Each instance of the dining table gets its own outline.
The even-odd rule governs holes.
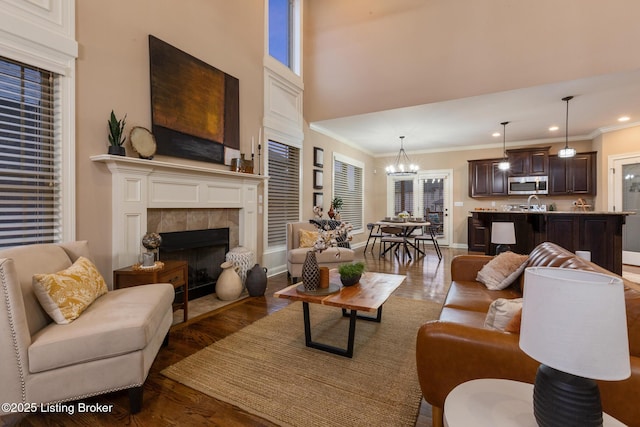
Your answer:
[[[409,259],[412,259],[409,247],[413,248],[414,252],[425,255],[424,251],[414,244],[411,238],[413,233],[418,229],[431,226],[431,222],[420,219],[412,219],[410,218],[405,220],[387,220],[387,219],[375,222],[374,224],[379,227],[397,227],[401,229],[401,232],[397,235],[403,240],[391,245],[380,253],[380,256],[383,257],[391,250],[399,245],[403,246],[406,254],[408,255]]]

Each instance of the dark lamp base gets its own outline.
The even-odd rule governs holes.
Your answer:
[[[507,244],[498,244],[496,248],[496,255],[498,255],[503,252],[511,251],[511,247]]]
[[[540,365],[537,374],[534,387],[534,414],[539,427],[566,427],[573,426],[588,427],[603,426],[602,408],[598,386],[595,380],[580,377],[559,371],[545,365]]]

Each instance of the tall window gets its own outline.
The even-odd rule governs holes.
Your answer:
[[[61,203],[60,180],[61,164],[58,138],[54,135],[56,78],[53,73],[6,59],[0,57],[0,247],[16,246],[25,244],[57,242],[61,240]]]
[[[396,215],[404,211],[405,211],[411,214],[419,214],[414,211],[413,182],[413,180],[399,180],[394,182],[394,214]]]
[[[269,177],[268,188],[268,219],[267,230],[269,247],[286,244],[286,223],[291,222],[298,222],[300,213],[300,171],[299,167],[300,161],[300,150],[292,146],[269,140],[268,145],[268,173]]]
[[[342,198],[343,202],[343,206],[340,212],[342,220],[350,223],[353,227],[354,231],[363,231],[363,214],[364,210],[363,201],[363,179],[364,165],[360,162],[338,154],[334,154],[333,192],[333,196]]]
[[[293,22],[292,18],[293,14],[293,0],[269,0],[269,54],[287,67],[291,69],[292,59],[292,44]]]

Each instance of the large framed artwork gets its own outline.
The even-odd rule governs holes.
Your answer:
[[[157,154],[210,162],[224,164],[227,150],[227,158],[239,156],[239,86],[239,80],[149,34],[150,79],[151,88],[152,129],[157,143]]]

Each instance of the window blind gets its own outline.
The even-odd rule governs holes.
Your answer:
[[[268,173],[269,177],[268,192],[268,220],[267,224],[268,246],[286,245],[286,223],[291,222],[298,222],[300,213],[300,149],[281,143],[268,140]]]
[[[37,243],[48,243],[61,241],[60,176],[60,160],[55,128],[56,119],[55,115],[56,79],[53,73],[6,59],[0,57],[0,247],[6,247]]]
[[[352,224],[354,231],[362,231],[363,227],[363,168],[357,165],[350,163],[345,159],[334,157],[334,197],[340,197],[343,201],[343,206],[340,211],[341,220]]]
[[[399,180],[394,182],[394,214],[396,215],[404,211],[417,216],[418,212],[414,212],[413,181],[413,180]]]

